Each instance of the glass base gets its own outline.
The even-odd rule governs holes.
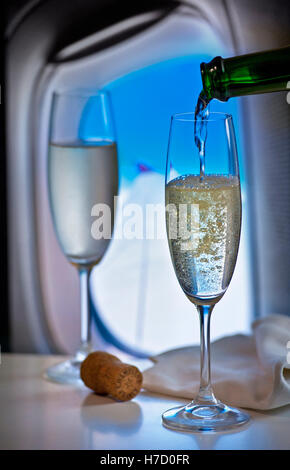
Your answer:
[[[51,367],[47,369],[44,376],[45,378],[54,382],[65,384],[79,385],[83,384],[83,383],[80,377],[80,363],[76,363],[75,360],[68,360],[63,362],[62,362]]]
[[[163,425],[168,428],[175,430],[191,432],[209,432],[226,431],[242,425],[248,422],[250,418],[249,415],[235,408],[232,408],[219,402],[217,404],[209,405],[202,405],[192,402],[185,406],[173,408],[166,411],[162,416]]]
[[[80,377],[80,368],[81,364],[86,357],[91,351],[91,346],[87,345],[77,352],[74,358],[67,360],[52,366],[47,369],[44,375],[46,379],[57,383],[75,385],[79,386],[84,384]]]

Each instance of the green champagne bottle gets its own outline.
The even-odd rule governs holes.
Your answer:
[[[201,71],[203,86],[202,97],[208,102],[215,98],[221,101],[226,101],[232,97],[280,91],[286,90],[288,81],[290,81],[290,45],[279,49],[248,54],[225,59],[221,57],[215,57],[210,63],[201,63],[200,67]]]

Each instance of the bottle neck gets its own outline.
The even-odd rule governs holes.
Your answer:
[[[224,60],[221,56],[216,56],[211,62],[207,63],[201,63],[200,67],[202,79],[204,93],[208,101],[209,101],[215,98],[221,101],[227,101],[229,98],[226,87],[224,77]]]
[[[286,90],[288,81],[290,80],[290,45],[281,49],[261,52],[234,57],[226,59],[219,57],[214,58],[210,63],[201,63],[201,72],[204,92],[209,100],[215,98],[221,101],[226,101],[232,97]]]

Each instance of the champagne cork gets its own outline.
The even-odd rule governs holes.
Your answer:
[[[142,383],[142,375],[137,367],[121,362],[117,357],[108,353],[100,351],[96,351],[88,355],[86,359],[82,362],[80,372],[81,378],[87,387],[95,391],[95,393],[103,395],[109,395],[116,400],[125,401],[131,400],[133,398],[139,393]]]

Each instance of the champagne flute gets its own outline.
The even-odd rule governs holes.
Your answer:
[[[80,364],[91,350],[89,286],[89,278],[92,267],[100,261],[106,250],[110,241],[108,234],[113,228],[114,197],[118,190],[118,174],[117,151],[112,113],[109,95],[103,91],[73,90],[60,93],[54,93],[52,102],[48,162],[48,181],[50,205],[55,231],[62,250],[68,260],[78,269],[80,281],[81,307],[81,340],[79,348],[72,359],[50,367],[46,372],[47,378],[61,383],[80,384]],[[109,208],[109,217],[104,221],[107,225],[103,233],[93,236],[92,227],[92,209],[95,204],[102,204]]]
[[[231,115],[221,113],[210,113],[203,118],[203,122],[197,122],[193,113],[185,113],[172,116],[167,157],[166,182],[166,215],[167,233],[171,256],[177,278],[185,294],[197,309],[200,321],[200,389],[194,400],[185,406],[174,408],[162,413],[163,425],[172,429],[195,432],[227,430],[247,422],[250,418],[246,413],[221,403],[214,395],[211,383],[210,352],[210,320],[212,311],[216,303],[221,299],[230,283],[236,262],[240,237],[241,217],[241,202],[239,172],[234,128]],[[201,163],[194,142],[194,130],[202,125],[206,140]]]

